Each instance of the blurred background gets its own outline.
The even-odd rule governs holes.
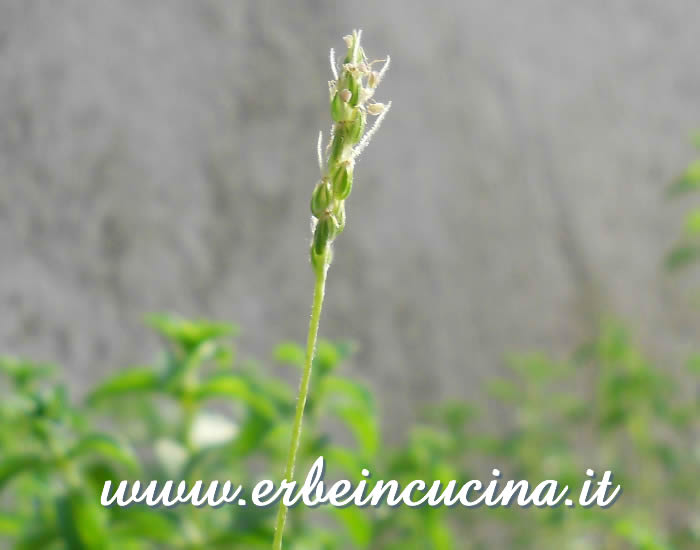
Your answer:
[[[411,421],[416,401],[477,394],[484,378],[500,368],[504,352],[532,348],[567,350],[588,332],[599,313],[613,311],[630,320],[642,335],[653,335],[653,353],[684,351],[697,334],[685,293],[664,278],[659,262],[678,230],[661,190],[693,156],[687,137],[700,120],[697,36],[700,8],[694,0],[672,2],[407,2],[0,1],[0,255],[1,344],[5,351],[53,359],[67,365],[76,388],[121,365],[143,360],[155,342],[141,329],[144,313],[162,310],[240,322],[244,348],[265,355],[280,338],[303,339],[313,281],[307,258],[310,193],[318,176],[314,153],[317,131],[330,125],[327,105],[328,49],[342,47],[341,35],[361,26],[370,57],[393,56],[392,68],[377,97],[394,101],[390,118],[358,166],[356,189],[348,205],[348,229],[338,241],[322,334],[355,340],[360,348],[351,366],[383,394],[381,402],[393,423]]]
[[[488,381],[509,373],[503,357],[534,348],[560,359],[597,334],[601,318],[613,314],[626,322],[658,369],[672,377],[684,376],[684,362],[694,349],[700,326],[693,293],[700,285],[697,271],[669,275],[662,260],[680,233],[687,203],[664,200],[664,190],[697,156],[688,137],[700,126],[699,7],[697,0],[560,2],[556,0],[419,2],[227,1],[162,1],[0,0],[0,348],[5,353],[61,363],[72,394],[81,395],[104,376],[153,357],[160,343],[143,326],[144,314],[161,311],[240,324],[239,353],[269,360],[278,341],[305,338],[313,281],[308,259],[310,194],[319,175],[314,152],[318,131],[328,129],[328,48],[343,49],[342,35],[361,27],[369,57],[392,56],[392,66],[376,97],[394,104],[380,132],[358,163],[345,232],[336,242],[321,330],[324,339],[354,341],[358,351],[342,366],[342,375],[366,382],[376,395],[386,441],[399,441],[417,420],[424,405],[457,398],[485,404]],[[269,372],[295,382],[298,374],[273,364]],[[514,421],[511,413],[498,407],[488,420]]]

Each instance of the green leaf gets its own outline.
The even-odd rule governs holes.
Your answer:
[[[290,389],[288,385],[276,379],[262,379],[252,375],[248,375],[251,390],[257,394],[265,396],[266,401],[272,405],[283,415],[293,415],[295,410],[296,397]]]
[[[252,389],[250,383],[245,378],[229,374],[224,374],[211,377],[199,386],[194,395],[197,401],[203,401],[207,399],[218,397],[227,397],[242,401],[262,416],[272,419],[276,418],[276,410],[267,400],[264,396],[259,394]]]
[[[100,494],[104,486],[105,481],[112,480],[122,479],[123,472],[119,466],[105,461],[96,461],[87,463],[80,469],[81,477],[86,483],[86,486],[92,489],[96,494]]]
[[[10,481],[15,477],[23,473],[33,471],[41,471],[51,464],[46,458],[40,455],[32,453],[28,453],[8,457],[0,458],[0,490]]]
[[[305,361],[305,352],[302,346],[292,341],[284,341],[277,346],[274,352],[274,358],[279,362],[302,368]]]
[[[57,499],[56,506],[59,528],[70,550],[102,550],[108,548],[108,537],[105,532],[106,522],[106,511],[95,497],[90,497],[76,490]]]
[[[696,375],[700,375],[700,355],[694,355],[687,361],[687,368],[689,372]]]
[[[379,431],[377,423],[375,405],[372,395],[367,388],[353,381],[333,376],[328,376],[323,381],[322,393],[329,399],[329,406],[334,413],[345,422],[352,432],[366,457],[371,457],[376,454],[379,444]]]
[[[322,450],[326,463],[334,468],[339,468],[347,475],[356,475],[362,468],[369,467],[354,452],[342,447],[331,445]]]
[[[335,414],[345,422],[351,430],[357,441],[363,454],[368,457],[372,457],[376,454],[379,444],[379,434],[374,417],[364,409],[359,409],[353,406],[345,406],[339,405],[334,408]]]
[[[216,339],[227,336],[232,336],[236,334],[238,329],[235,325],[226,323],[215,322],[204,320],[188,320],[178,316],[163,314],[153,314],[146,317],[146,323],[170,341],[178,344],[187,350],[191,349],[203,342]]]
[[[634,521],[630,518],[617,520],[613,526],[614,532],[623,539],[633,544],[635,548],[646,550],[672,550],[670,546],[662,539],[662,535],[656,532],[652,526],[638,521]]]
[[[145,393],[156,391],[161,387],[161,377],[152,367],[144,366],[140,366],[121,371],[101,384],[90,393],[87,399],[88,403],[94,404],[104,399],[115,397],[125,394]]]
[[[435,550],[451,550],[455,547],[453,542],[451,533],[446,521],[442,520],[443,515],[440,510],[432,509],[428,509],[426,515],[426,519],[428,534],[432,543],[432,547]]]
[[[0,536],[16,537],[22,530],[24,521],[20,516],[12,515],[2,512],[0,512]]]
[[[672,249],[665,259],[665,264],[668,270],[676,270],[687,266],[696,261],[700,255],[700,247],[696,245],[686,244],[681,244]]]
[[[275,426],[276,421],[267,417],[258,414],[254,414],[249,416],[241,426],[240,430],[233,442],[230,448],[230,452],[231,456],[243,457],[260,448],[270,430]],[[290,433],[288,430],[285,435]]]
[[[52,550],[56,548],[55,544],[59,541],[60,534],[54,525],[41,524],[41,525],[32,525],[30,531],[24,534],[14,547],[14,550]],[[63,545],[58,548],[64,548]]]
[[[674,196],[697,190],[700,186],[700,159],[697,159],[690,164],[684,173],[669,186],[667,191],[669,196]]]
[[[700,208],[692,211],[686,215],[685,224],[685,233],[690,237],[700,234]]]
[[[133,538],[152,541],[163,544],[176,543],[182,536],[179,531],[180,525],[177,515],[168,509],[155,509],[144,506],[132,506],[127,508],[121,508],[115,507],[112,512],[114,524],[110,531],[116,534],[121,538]]]
[[[56,368],[53,364],[45,363],[37,363],[16,357],[6,356],[0,356],[0,372],[3,372],[13,379],[14,383],[18,386],[25,386],[37,379],[48,377],[54,373]]]
[[[188,373],[192,373],[202,367],[205,362],[212,360],[216,360],[221,354],[221,346],[214,341],[210,340],[205,340],[189,349],[184,359],[179,360],[174,357],[170,357],[170,362],[169,367],[164,377],[163,385],[167,391],[176,393],[180,391],[182,387],[184,379],[188,377]]]
[[[257,529],[252,532],[241,533],[239,530],[231,530],[214,536],[201,546],[208,549],[243,550],[269,550],[271,540],[272,540],[274,533],[271,529],[262,530]]]
[[[354,346],[348,342],[332,342],[321,340],[318,344],[316,353],[313,362],[314,373],[317,378],[321,378],[330,373],[343,361],[352,353]]]
[[[372,523],[366,512],[362,509],[355,506],[348,506],[343,508],[333,508],[333,511],[346,528],[349,537],[357,547],[361,549],[368,548],[373,534]]]
[[[122,465],[126,467],[129,471],[134,472],[139,469],[139,465],[138,460],[132,450],[124,444],[119,442],[110,436],[103,434],[95,433],[82,438],[68,453],[69,458],[73,459],[77,459],[94,456],[99,456]]]

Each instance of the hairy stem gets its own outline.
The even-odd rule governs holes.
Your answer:
[[[305,362],[300,384],[291,439],[284,476],[284,480],[293,481],[296,459],[301,440],[303,415],[308,394],[319,326],[324,295],[328,263],[324,256],[322,268],[314,270],[316,279],[313,298],[311,316],[308,332]],[[276,522],[273,544],[273,550],[281,550],[283,534],[288,510],[283,501],[280,501]]]

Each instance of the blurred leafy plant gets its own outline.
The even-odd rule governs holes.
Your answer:
[[[347,478],[357,483],[362,468],[371,468],[373,479],[422,480],[481,479],[495,466],[512,478],[529,480],[556,479],[578,489],[586,468],[613,469],[625,491],[620,503],[606,510],[576,509],[345,508],[297,509],[287,529],[287,548],[303,550],[379,549],[450,550],[492,547],[665,550],[698,547],[697,474],[697,420],[700,414],[696,391],[699,359],[689,361],[685,395],[666,372],[653,367],[619,324],[609,322],[596,340],[580,349],[569,361],[556,362],[540,354],[514,356],[509,362],[511,376],[491,382],[490,395],[506,413],[506,436],[465,402],[430,408],[399,446],[382,445],[374,397],[365,386],[338,374],[338,367],[352,352],[350,344],[321,342],[314,363],[312,382],[317,389],[307,403],[307,423],[298,458],[306,466],[322,454],[328,463],[327,479]],[[250,486],[255,480],[274,476],[286,459],[286,438],[294,418],[294,396],[291,387],[264,374],[265,368],[250,360],[238,360],[231,339],[237,330],[231,325],[159,315],[147,320],[165,344],[154,364],[125,368],[93,389],[80,404],[73,404],[56,378],[56,367],[9,358],[0,361],[5,380],[0,410],[0,536],[8,548],[34,550],[269,548],[275,517],[272,509],[232,506],[216,509],[187,506],[153,509],[143,506],[102,508],[98,499],[105,480],[227,480]],[[304,349],[287,341],[274,351],[276,361],[303,369]]]
[[[683,232],[677,244],[671,249],[666,258],[666,264],[668,268],[674,270],[688,265],[700,259],[700,208],[694,208],[685,215],[683,225]],[[666,191],[670,197],[678,197],[700,190],[700,157],[689,164],[683,173],[672,182]],[[694,136],[693,142],[700,152],[700,132]]]

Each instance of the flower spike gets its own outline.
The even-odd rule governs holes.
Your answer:
[[[345,201],[351,193],[355,161],[368,145],[380,126],[391,106],[391,101],[386,104],[370,101],[388,69],[390,64],[390,57],[369,62],[361,45],[362,30],[357,30],[344,37],[347,51],[339,72],[334,49],[330,50],[330,62],[333,80],[329,81],[330,110],[333,121],[328,142],[323,154],[322,137],[320,133],[317,151],[321,180],[315,188],[312,200],[313,232],[311,251],[311,261],[316,271],[327,269],[331,256],[330,252],[333,241],[345,226]],[[375,121],[367,131],[367,116],[376,116]],[[383,61],[383,67],[378,71],[373,71],[372,66]]]

